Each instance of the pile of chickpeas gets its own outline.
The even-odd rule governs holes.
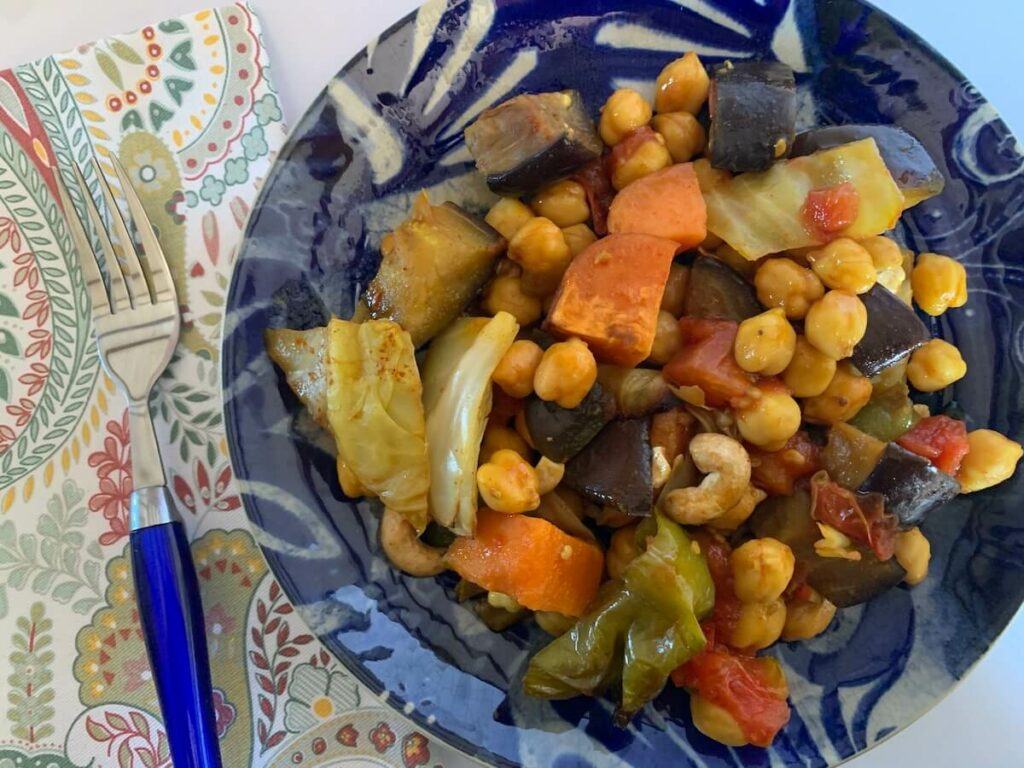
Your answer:
[[[933,253],[911,254],[885,235],[856,240],[842,237],[820,247],[787,252],[749,263],[711,233],[700,249],[723,260],[751,282],[764,311],[739,323],[733,351],[736,364],[744,371],[776,381],[751,387],[750,395],[732,403],[731,418],[743,441],[765,452],[782,449],[805,422],[829,426],[852,419],[871,399],[873,386],[848,360],[867,329],[867,311],[860,297],[878,283],[933,317],[967,303],[965,267],[948,256]],[[540,321],[571,259],[596,240],[586,190],[576,180],[562,179],[538,191],[528,202],[508,196],[497,201],[485,220],[509,241],[507,255],[484,292],[482,306],[487,313],[510,312],[523,327]],[[691,162],[703,152],[707,136],[697,117],[708,96],[710,78],[696,54],[690,52],[666,66],[657,79],[654,104],[632,88],[617,89],[602,106],[598,128],[604,143],[613,148],[632,134],[633,151],[613,165],[610,181],[616,190],[674,163]],[[750,539],[732,552],[730,563],[740,613],[729,646],[758,651],[779,640],[801,640],[816,636],[830,624],[837,607],[807,586],[785,598],[796,565],[791,549],[773,538]],[[477,481],[482,501],[496,511],[512,514],[535,510],[562,479],[564,467],[545,458],[532,465],[533,448],[521,410],[512,424],[492,423],[485,432]],[[584,341],[573,337],[544,349],[525,338],[514,342],[493,374],[494,384],[517,401],[533,395],[566,408],[578,407],[596,380],[597,362]],[[965,493],[986,488],[1010,477],[1022,452],[1020,445],[991,430],[975,430],[968,435],[970,450],[957,477]],[[935,338],[913,352],[907,364],[907,381],[920,392],[937,392],[964,377],[968,367],[956,346]],[[662,300],[648,365],[664,366],[683,346],[678,320],[683,313],[689,269],[673,263]],[[894,553],[912,586],[925,579],[931,547],[917,528],[898,534]],[[608,576],[618,579],[638,552],[633,521],[613,514],[606,520],[617,527],[605,557]],[[691,704],[695,722],[709,737],[736,744],[738,726],[726,712],[695,695]],[[698,158],[694,166],[703,189],[728,175]],[[542,626],[561,633],[572,623],[556,615],[546,615]],[[764,494],[758,490],[740,516],[719,530],[738,527]]]

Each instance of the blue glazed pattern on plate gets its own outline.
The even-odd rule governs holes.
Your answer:
[[[823,637],[773,648],[788,670],[794,716],[771,750],[726,748],[703,737],[689,722],[687,696],[670,688],[626,730],[613,728],[609,702],[582,699],[553,703],[528,699],[518,687],[528,656],[546,637],[534,627],[493,634],[452,598],[453,578],[413,579],[393,571],[376,549],[377,515],[369,504],[345,499],[337,483],[329,440],[310,423],[263,351],[262,332],[269,325],[308,327],[351,312],[355,298],[377,269],[380,236],[404,218],[418,190],[482,211],[492,198],[471,166],[460,132],[483,109],[515,93],[578,87],[593,113],[618,85],[650,90],[661,67],[684,50],[696,49],[707,62],[755,56],[780,59],[798,71],[801,124],[875,122],[899,124],[921,139],[947,177],[946,191],[905,215],[897,234],[912,250],[951,253],[968,267],[969,305],[930,322],[934,332],[958,344],[970,366],[967,378],[928,401],[935,408],[956,401],[972,428],[988,426],[1022,439],[1024,339],[1024,157],[996,113],[957,71],[905,28],[858,0],[677,0],[451,0],[431,3],[383,33],[337,75],[301,120],[256,203],[231,287],[224,330],[223,369],[226,420],[231,453],[254,530],[280,582],[323,641],[366,683],[431,731],[485,760],[507,765],[636,766],[835,765],[909,724],[940,698],[977,661],[1012,617],[1024,597],[1024,521],[1020,513],[1021,475],[995,489],[956,500],[924,525],[933,553],[930,577],[916,589],[897,588],[865,606],[844,610]]]

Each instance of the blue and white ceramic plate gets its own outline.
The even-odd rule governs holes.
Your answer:
[[[377,267],[380,236],[402,220],[419,189],[481,211],[491,199],[465,150],[461,132],[483,109],[518,92],[578,88],[594,112],[614,88],[627,85],[649,92],[661,66],[685,50],[696,50],[706,62],[749,57],[779,58],[798,72],[802,125],[855,122],[896,123],[918,136],[947,175],[946,191],[905,215],[898,234],[912,250],[952,253],[968,267],[969,305],[932,322],[933,331],[956,342],[968,361],[969,375],[943,396],[957,400],[971,427],[990,426],[1021,441],[1024,398],[1021,382],[1024,347],[1024,160],[1004,123],[961,74],[903,26],[858,0],[452,0],[431,3],[378,36],[331,81],[296,127],[256,203],[229,294],[223,353],[226,420],[232,457],[250,518],[276,576],[323,641],[361,680],[428,730],[475,755],[501,765],[634,766],[835,765],[911,723],[953,686],[983,654],[1016,611],[1024,595],[1024,519],[1021,476],[993,490],[958,499],[926,522],[933,553],[929,579],[913,591],[898,587],[867,605],[841,612],[829,631],[810,642],[775,646],[790,681],[794,716],[771,749],[731,749],[709,741],[690,724],[686,694],[669,689],[624,731],[613,727],[609,702],[585,699],[552,703],[525,698],[519,683],[528,656],[545,641],[539,630],[520,627],[495,635],[452,598],[453,578],[412,579],[391,569],[376,547],[377,518],[371,506],[342,496],[331,454],[264,353],[262,332],[270,324],[300,328],[322,323],[331,312],[345,317]]]

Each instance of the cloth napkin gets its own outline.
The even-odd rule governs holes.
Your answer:
[[[136,612],[127,547],[131,469],[126,404],[98,363],[84,286],[56,197],[53,174],[59,170],[70,181],[70,161],[79,162],[97,199],[96,170],[112,175],[111,154],[118,156],[144,201],[171,266],[183,315],[182,339],[170,366],[154,391],[152,407],[171,489],[184,516],[201,585],[213,678],[216,722],[226,767],[316,765],[346,760],[390,766],[463,765],[469,760],[431,739],[357,683],[310,633],[273,578],[247,526],[225,447],[219,387],[219,332],[232,263],[250,205],[286,135],[258,20],[244,3],[172,19],[0,73],[0,670],[0,698],[7,706],[0,724],[0,768],[94,766],[153,768],[172,765]]]

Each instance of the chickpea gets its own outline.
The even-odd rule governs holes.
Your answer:
[[[515,197],[502,197],[493,205],[485,216],[486,223],[496,230],[507,240],[511,240],[521,227],[534,217],[534,212],[525,204]]]
[[[539,627],[544,631],[549,634],[556,637],[564,634],[575,625],[576,619],[557,612],[549,611],[538,611],[534,613],[534,618]]]
[[[617,529],[612,536],[605,557],[605,563],[610,579],[621,579],[627,567],[640,553],[639,549],[636,543],[636,530],[638,524],[634,523]]]
[[[597,241],[597,236],[590,227],[582,223],[571,226],[562,229],[563,236],[570,250],[571,255],[574,257],[584,250],[593,243]]]
[[[613,146],[634,130],[647,124],[653,115],[650,103],[638,92],[629,88],[621,88],[611,94],[600,110],[599,132],[605,144]]]
[[[956,346],[936,337],[913,352],[907,367],[907,376],[910,383],[915,389],[924,392],[934,392],[942,389],[964,377],[967,371],[967,366]]]
[[[1023,452],[1021,445],[993,430],[979,429],[968,433],[969,451],[963,460],[957,476],[963,493],[969,493],[985,489],[1001,483],[1012,476]]]
[[[864,293],[874,286],[877,279],[877,272],[870,253],[856,241],[848,238],[837,238],[820,249],[811,251],[808,255],[808,260],[814,272],[827,287],[857,294]]]
[[[829,425],[847,421],[855,416],[871,398],[872,390],[871,381],[859,373],[855,367],[848,363],[843,363],[838,366],[830,383],[820,395],[805,399],[803,403],[803,416],[809,422]]]
[[[821,281],[811,270],[797,264],[789,258],[772,258],[764,261],[758,268],[754,278],[754,282],[758,298],[762,305],[772,308],[781,308],[789,319],[800,319],[804,318],[812,304],[823,297],[824,291]]]
[[[730,639],[729,644],[738,649],[757,651],[770,646],[780,638],[786,619],[786,606],[781,598],[770,602],[746,603],[741,604],[738,618]]]
[[[781,373],[789,364],[794,354],[796,342],[796,333],[786,318],[782,308],[774,308],[741,322],[734,341],[734,356],[739,367],[748,372],[771,376]]]
[[[704,128],[698,120],[691,114],[687,112],[674,112],[655,116],[652,121],[652,126],[664,139],[674,162],[679,163],[689,162],[693,157],[703,151],[706,140],[706,133]]]
[[[782,374],[783,381],[794,397],[814,397],[820,395],[825,391],[835,374],[837,365],[836,361],[816,349],[802,335],[797,337],[792,361]]]
[[[543,495],[553,492],[564,477],[565,469],[565,465],[554,461],[543,455],[534,468],[538,481],[539,494]]]
[[[494,316],[500,311],[505,311],[513,315],[520,326],[526,326],[536,322],[542,315],[542,303],[540,299],[525,293],[520,277],[508,275],[495,277],[485,289],[482,304],[485,311]]]
[[[918,256],[916,264],[911,273],[911,282],[913,293],[913,299],[923,311],[932,316],[939,316],[948,309],[963,306],[967,300],[966,270],[963,266],[950,257],[933,253],[923,253]]]
[[[520,455],[525,460],[529,462],[532,458],[532,449],[522,437],[514,430],[505,426],[491,425],[486,428],[482,441],[479,458],[481,464],[488,463],[493,455],[500,450],[511,450]]]
[[[621,190],[633,182],[645,176],[667,167],[672,164],[672,158],[667,148],[665,140],[660,134],[655,133],[652,138],[645,139],[627,158],[613,168],[611,179],[613,187],[617,190]]]
[[[541,504],[537,477],[532,466],[521,456],[513,450],[503,449],[495,452],[486,463],[480,466],[477,471],[477,487],[483,501],[490,509],[507,514],[518,514],[536,509]]]
[[[749,743],[746,736],[736,720],[727,710],[696,693],[691,693],[690,700],[691,716],[695,727],[703,734],[714,741],[733,747],[740,747]]]
[[[510,242],[508,248],[508,257],[522,266],[524,273],[522,281],[524,291],[530,295],[543,296],[554,291],[572,259],[572,254],[560,228],[549,219],[537,216],[522,226]]]
[[[767,537],[748,541],[733,551],[730,557],[730,564],[733,576],[735,593],[742,602],[770,603],[780,598],[793,576],[795,565],[795,558],[789,546],[773,538]]]
[[[914,586],[922,582],[926,578],[931,555],[930,543],[917,526],[897,535],[895,543],[895,556],[899,565],[903,567],[906,572],[904,580],[909,586]]]
[[[658,314],[654,340],[648,360],[658,365],[663,365],[673,358],[682,346],[682,334],[677,319],[671,313],[661,310]]]
[[[499,362],[492,376],[492,380],[505,392],[514,398],[524,398],[533,393],[533,377],[543,355],[543,350],[534,342],[525,339],[521,339],[514,342]]]
[[[497,277],[506,276],[510,276],[518,278],[522,276],[522,269],[520,265],[507,258],[503,257],[496,262],[494,273]]]
[[[859,243],[869,253],[876,271],[881,271],[894,268],[902,269],[903,255],[899,245],[891,239],[881,235],[862,239]]]
[[[828,626],[836,614],[836,606],[812,589],[812,596],[806,599],[793,600],[787,604],[786,619],[781,638],[785,641],[807,640],[821,634]]]
[[[564,179],[548,185],[539,191],[531,201],[531,206],[537,215],[548,218],[561,228],[585,223],[590,217],[590,211],[586,191],[582,185],[570,179]]]
[[[689,269],[681,264],[673,263],[670,268],[669,274],[660,305],[660,309],[671,314],[675,319],[683,314],[689,275]]]
[[[534,390],[539,398],[546,401],[553,401],[563,408],[575,408],[580,404],[596,381],[597,369],[595,358],[585,343],[576,337],[566,341],[553,344],[544,353],[534,377]]]
[[[710,79],[703,64],[696,53],[692,51],[664,66],[657,79],[655,103],[657,112],[666,113],[682,111],[694,114],[698,113],[707,99],[710,87]]]
[[[866,332],[867,322],[867,311],[862,301],[856,296],[843,291],[831,290],[811,306],[805,318],[805,337],[819,351],[835,360],[849,357]]]
[[[735,412],[736,424],[742,437],[747,441],[766,450],[776,450],[798,431],[801,421],[800,405],[782,388],[761,389],[756,396],[747,398]]]

